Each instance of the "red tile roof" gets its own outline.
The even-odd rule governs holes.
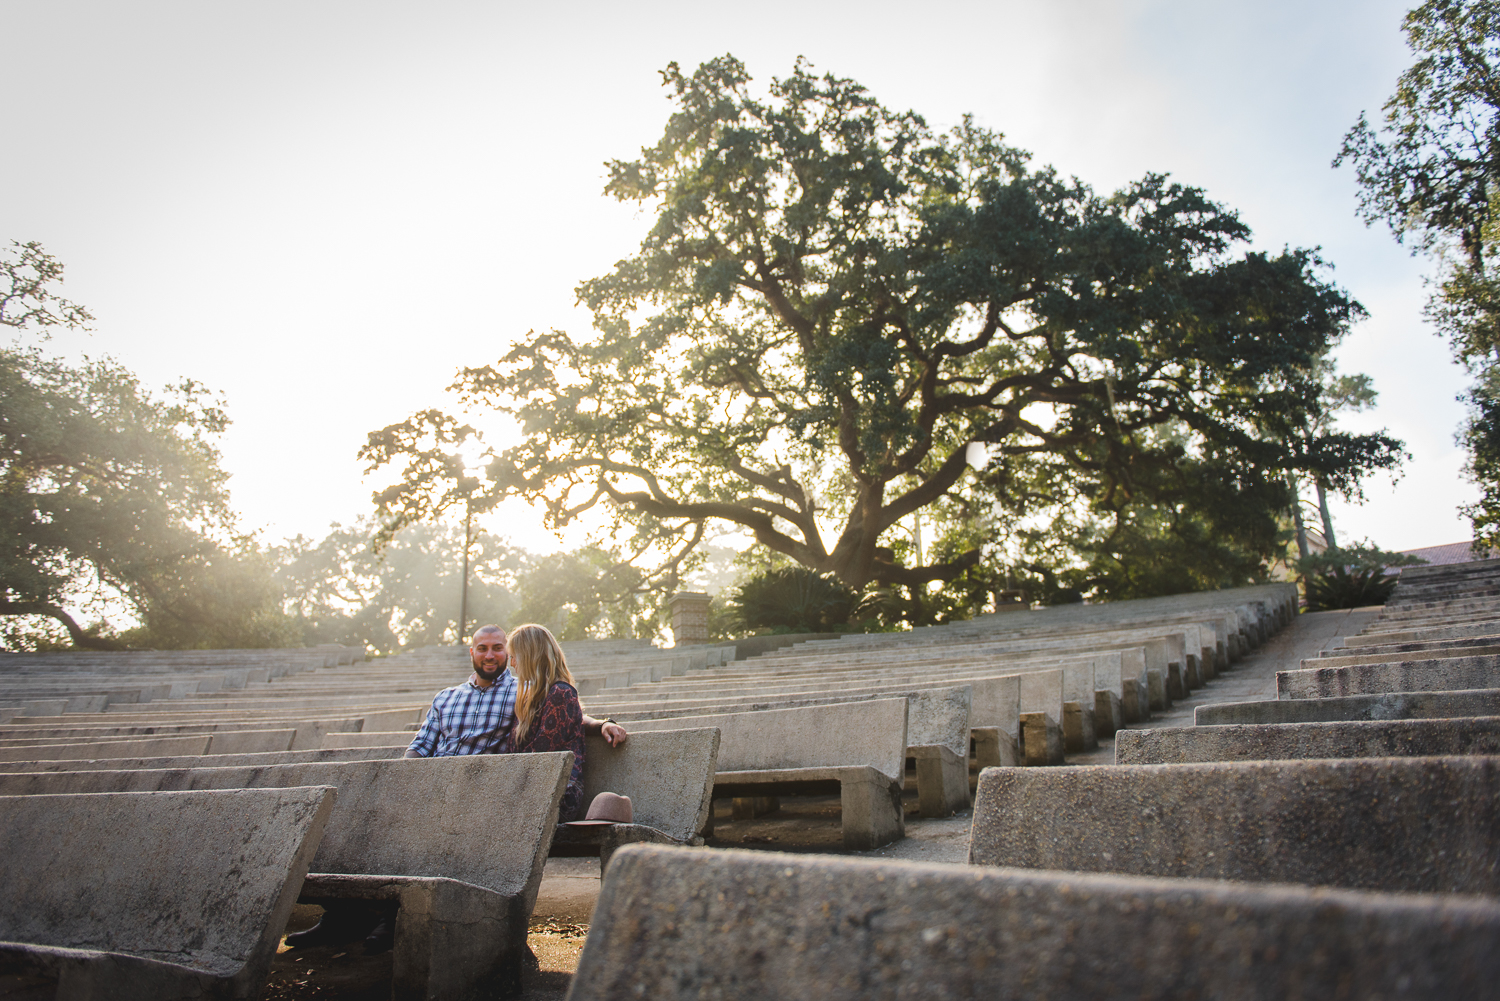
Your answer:
[[[1403,551],[1407,555],[1411,555],[1426,560],[1429,565],[1444,565],[1471,562],[1477,558],[1472,551],[1473,542],[1462,542]],[[1490,555],[1482,558],[1497,558],[1493,550]],[[1399,572],[1399,568],[1388,568],[1388,570]]]

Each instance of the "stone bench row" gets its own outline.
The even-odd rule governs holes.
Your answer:
[[[131,772],[101,771],[6,776],[6,791],[66,787],[68,794],[14,794],[5,798],[4,857],[0,861],[0,953],[6,972],[70,997],[172,998],[194,996],[251,996],[259,992],[293,901],[388,901],[398,904],[393,968],[393,997],[469,997],[518,987],[527,929],[572,755],[550,754]],[[110,845],[110,865],[88,864],[105,841]],[[121,787],[149,792],[106,794]]]
[[[103,741],[128,742],[137,740],[205,736],[231,741],[240,733],[291,732],[287,749],[297,750],[321,747],[326,734],[381,730],[410,726],[420,721],[426,706],[389,711],[365,711],[347,715],[328,715],[294,712],[263,714],[243,718],[177,721],[165,717],[112,725],[114,717],[89,717],[99,721],[92,725],[56,725],[72,717],[55,717],[32,724],[13,723],[0,726],[0,740],[15,742],[45,738],[52,743],[69,743],[87,746]]]
[[[941,642],[954,638],[982,636],[1019,636],[1029,632],[1087,629],[1092,625],[1114,626],[1146,625],[1172,618],[1229,617],[1236,624],[1228,631],[1254,643],[1256,634],[1265,635],[1290,622],[1296,613],[1296,588],[1276,586],[1272,597],[1238,603],[1233,592],[1214,592],[1212,601],[1186,603],[1174,600],[1118,603],[1108,605],[1055,607],[1028,612],[989,616],[963,623],[900,634],[873,634],[850,636],[834,641],[817,641],[793,648],[797,650],[826,650],[836,647]]]
[[[709,795],[744,799],[798,793],[838,793],[843,807],[843,843],[850,849],[870,849],[904,837],[902,800],[908,751],[909,705],[916,704],[919,724],[929,736],[931,753],[922,755],[937,766],[919,764],[919,778],[928,773],[929,809],[935,795],[968,798],[967,766],[971,688],[952,689],[912,693],[912,698],[883,698],[790,708],[630,721],[631,740],[660,731],[714,729],[720,734]],[[410,743],[409,731],[324,738],[331,745],[374,747],[394,752]],[[963,760],[961,794],[955,778],[955,760]]]
[[[618,858],[602,894],[571,996],[754,996],[757,989],[878,996],[967,995],[1087,997],[1182,996],[1442,996],[1492,990],[1487,978],[1500,969],[1492,950],[1500,877],[1494,831],[1500,828],[1500,757],[1392,757],[1037,769],[991,768],[981,772],[971,844],[971,863],[1008,869],[978,873],[907,866],[678,854],[637,849]],[[1496,719],[1366,725],[1357,734],[1304,727],[1242,727],[1236,754],[1343,747],[1343,751],[1488,750],[1497,739]],[[1165,748],[1168,731],[1122,731],[1116,741],[1124,753]],[[696,928],[733,931],[707,960]],[[1307,884],[1261,888],[1196,879]],[[1231,748],[1232,736],[1203,729],[1203,740]],[[1478,704],[1494,695],[1457,696]]]
[[[621,852],[605,880],[569,995],[575,1001],[625,998],[785,998],[794,1001],[973,997],[1083,1001],[1146,998],[1366,998],[1490,997],[1500,976],[1500,905],[1493,900],[971,867],[729,851],[707,853],[637,846]]]

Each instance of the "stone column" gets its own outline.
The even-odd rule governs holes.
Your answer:
[[[708,625],[710,594],[698,592],[679,592],[670,599],[671,622],[674,638],[674,646],[705,643],[709,640]]]

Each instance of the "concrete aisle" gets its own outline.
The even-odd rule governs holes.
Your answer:
[[[1342,646],[1343,637],[1357,634],[1380,614],[1381,605],[1360,609],[1305,613],[1262,648],[1182,701],[1177,701],[1169,711],[1154,714],[1150,721],[1131,725],[1126,729],[1159,729],[1193,725],[1194,710],[1201,705],[1276,699],[1276,672],[1301,668],[1302,659],[1316,657],[1321,651]],[[1068,764],[1114,764],[1114,740],[1101,741],[1099,750],[1085,755],[1069,755]]]

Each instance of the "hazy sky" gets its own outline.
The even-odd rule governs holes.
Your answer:
[[[355,454],[367,433],[444,399],[456,368],[490,362],[531,328],[587,326],[572,290],[635,248],[649,220],[602,197],[603,163],[655,142],[669,111],[657,70],[734,52],[762,84],[805,55],[820,69],[859,79],[889,106],[915,109],[941,128],[969,113],[1060,170],[1107,190],[1150,171],[1167,172],[1241,212],[1262,249],[1320,245],[1338,280],[1371,311],[1338,353],[1343,370],[1369,372],[1381,394],[1378,410],[1345,421],[1354,430],[1389,428],[1413,453],[1403,480],[1376,479],[1364,508],[1334,505],[1340,533],[1399,550],[1469,538],[1455,505],[1474,496],[1453,440],[1465,378],[1420,316],[1428,265],[1356,219],[1352,172],[1329,168],[1341,137],[1363,109],[1376,114],[1409,58],[1398,24],[1407,4],[1375,0],[934,3],[560,4],[321,2],[0,2],[9,141],[0,165],[0,239],[38,240],[68,265],[65,293],[98,316],[94,336],[59,335],[53,346],[112,354],[155,386],[189,375],[223,392],[235,423],[222,444],[236,507],[269,538],[321,532],[371,509]],[[536,548],[548,543],[529,511],[510,509],[488,527]]]

